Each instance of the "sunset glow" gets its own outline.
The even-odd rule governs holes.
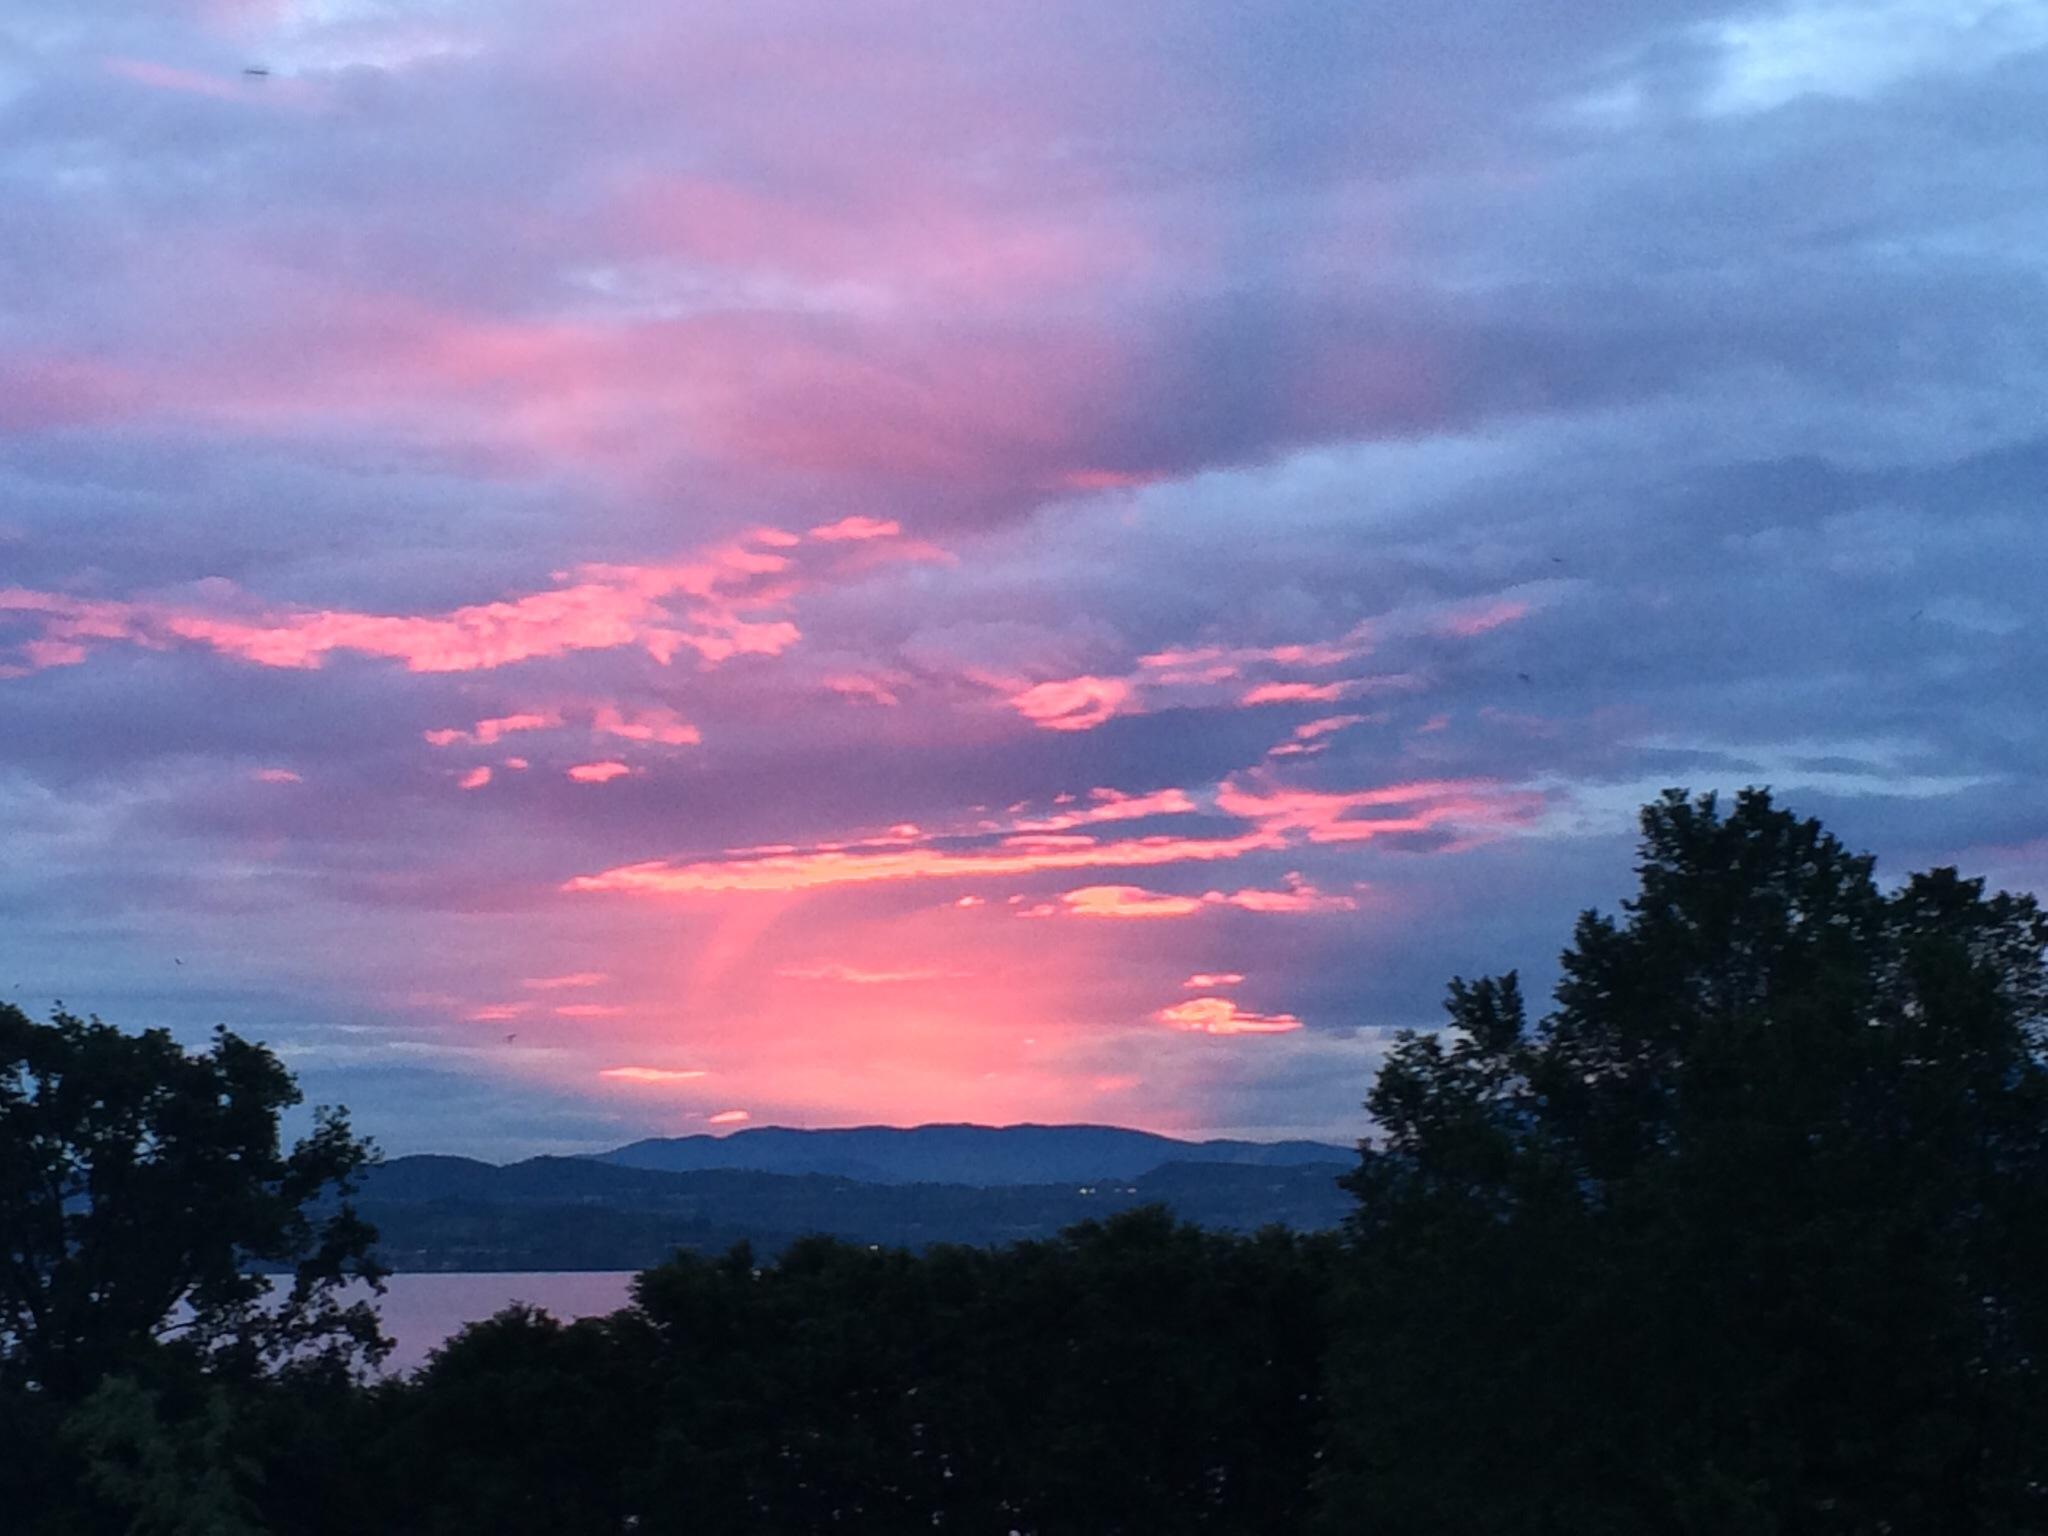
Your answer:
[[[1593,5],[1571,22],[1496,5],[1453,39],[1390,9],[1313,5],[1283,26],[1242,6],[612,5],[576,12],[451,0],[425,23],[398,7],[198,3],[94,8],[90,26],[38,1],[0,59],[0,830],[0,996],[201,1036],[217,1022],[273,1042],[309,1085],[397,1150],[561,1151],[740,1125],[1092,1120],[1184,1132],[1357,1136],[1364,1092],[1394,1030],[1435,1026],[1445,981],[1517,964],[1547,988],[1559,918],[1627,887],[1634,806],[1664,786],[1764,784],[1897,867],[1958,861],[2043,880],[2043,738],[2041,286],[2014,233],[2035,206],[2036,57],[1938,49],[1908,78],[1812,76],[1780,100],[1703,12]],[[1920,196],[1860,203],[1855,148],[1916,160]],[[1891,124],[1950,92],[1970,110],[1923,145],[1894,143]],[[1649,146],[1691,144],[1682,174]]]

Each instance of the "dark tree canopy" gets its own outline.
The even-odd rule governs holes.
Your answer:
[[[1451,985],[1448,1032],[1402,1037],[1367,1101],[1381,1132],[1355,1172],[1356,1330],[1343,1363],[1328,1529],[1415,1532],[1827,1532],[2040,1530],[2048,1512],[2048,1036],[2047,923],[2032,898],[1996,895],[1944,868],[1882,892],[1870,861],[1754,790],[1723,807],[1673,791],[1644,811],[1639,892],[1618,917],[1581,916],[1549,1014],[1531,1027],[1514,974]]]
[[[204,1051],[187,1052],[163,1029],[132,1034],[60,1011],[46,1025],[0,1004],[0,1389],[31,1387],[55,1400],[81,1397],[113,1373],[137,1369],[166,1350],[217,1374],[241,1374],[318,1356],[343,1364],[381,1349],[376,1317],[366,1302],[345,1303],[340,1289],[347,1280],[381,1277],[368,1252],[375,1234],[356,1218],[345,1197],[372,1154],[339,1111],[320,1111],[313,1132],[288,1151],[280,1144],[280,1114],[300,1100],[294,1081],[271,1052],[222,1029]]]

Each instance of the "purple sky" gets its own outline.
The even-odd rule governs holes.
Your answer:
[[[514,1156],[743,1123],[1096,1120],[1185,1132],[1348,1137],[1389,1032],[1434,1023],[1448,976],[1518,966],[1545,987],[1575,909],[1627,894],[1635,807],[1663,786],[1769,785],[1898,873],[1948,861],[2012,887],[2048,887],[2044,613],[2048,613],[2048,5],[2035,0],[1382,4],[380,4],[365,0],[25,0],[0,32],[0,997],[200,1037],[216,1021],[263,1039],[388,1148]]]

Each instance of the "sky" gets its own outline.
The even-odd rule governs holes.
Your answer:
[[[1359,1136],[1371,1073],[1397,1029],[1435,1027],[1447,979],[1514,968],[1545,989],[1576,911],[1629,893],[1637,807],[1663,787],[1770,787],[1897,875],[1949,862],[2011,889],[2047,889],[2048,2],[1080,3],[1076,0],[541,4],[536,0],[16,0],[0,23],[0,999],[203,1039],[216,1023],[261,1040],[386,1149],[508,1157],[757,1124],[1091,1121],[1188,1134]]]

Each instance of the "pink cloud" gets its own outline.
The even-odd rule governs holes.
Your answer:
[[[577,1003],[557,1006],[552,1010],[556,1016],[569,1019],[588,1019],[620,1017],[628,1011],[623,1006],[591,1003]]]
[[[1241,676],[1245,669],[1271,665],[1314,667],[1335,665],[1362,655],[1369,649],[1360,635],[1354,634],[1333,642],[1292,643],[1266,647],[1209,646],[1167,649],[1139,656],[1138,665],[1142,671],[1159,674],[1162,683],[1214,683]]]
[[[519,984],[526,989],[546,991],[587,988],[605,983],[610,978],[606,972],[585,971],[564,974],[523,978]]]
[[[258,782],[273,784],[295,784],[303,782],[301,775],[294,771],[283,768],[272,767],[258,770],[251,777]]]
[[[489,766],[477,766],[464,773],[458,781],[458,788],[465,790],[476,790],[489,785],[494,774]]]
[[[183,643],[203,646],[255,665],[292,669],[318,668],[332,653],[349,652],[394,660],[412,672],[466,672],[581,651],[638,646],[663,664],[687,649],[711,666],[740,655],[778,655],[796,643],[801,633],[788,619],[759,617],[751,610],[787,602],[795,590],[786,556],[736,542],[675,565],[584,565],[553,589],[418,617],[339,610],[250,610],[239,592],[224,581],[203,584],[211,605],[79,598],[19,588],[0,588],[0,612],[32,616],[42,627],[41,641],[76,648],[96,642],[124,642],[159,650]],[[44,666],[82,659],[44,652]],[[437,746],[466,738],[436,736]]]
[[[734,1125],[748,1122],[752,1117],[748,1111],[740,1109],[732,1109],[712,1114],[706,1122],[712,1125]]]
[[[553,728],[561,723],[560,716],[553,712],[521,712],[477,721],[470,729],[448,728],[434,729],[423,732],[424,739],[432,746],[443,747],[460,744],[492,745],[508,734]]]
[[[1322,892],[1297,872],[1285,875],[1282,890],[1248,888],[1227,894],[1217,891],[1206,892],[1202,901],[1211,904],[1228,905],[1248,911],[1271,914],[1299,914],[1355,910],[1358,904],[1352,896]]]
[[[1070,915],[1095,918],[1146,919],[1190,917],[1209,908],[1226,907],[1267,914],[1299,914],[1355,910],[1358,902],[1351,896],[1322,892],[1297,873],[1288,874],[1282,889],[1245,888],[1229,893],[1214,889],[1196,897],[1156,892],[1128,884],[1084,887],[1064,893],[1059,899]]]
[[[1057,812],[1048,816],[1017,823],[1019,832],[1056,832],[1075,827],[1161,815],[1198,813],[1200,807],[1183,789],[1171,788],[1140,795],[1129,795],[1112,789],[1098,788],[1091,792],[1089,804],[1070,811]]]
[[[153,89],[205,97],[245,105],[259,104],[262,98],[256,93],[269,82],[203,73],[147,60],[124,57],[109,57],[103,61],[106,72]]]
[[[897,707],[901,699],[890,684],[870,676],[855,674],[838,674],[823,679],[823,686],[829,691],[842,697],[885,707]]]
[[[1299,1017],[1287,1013],[1265,1014],[1241,1010],[1233,1000],[1206,995],[1159,1009],[1153,1017],[1174,1029],[1223,1036],[1284,1033],[1298,1030],[1304,1026]]]
[[[957,976],[957,972],[934,969],[879,970],[832,964],[806,967],[783,967],[775,974],[790,979],[862,986],[881,986],[921,982]]]
[[[832,523],[811,528],[807,533],[810,538],[824,542],[854,542],[897,537],[903,532],[899,522],[852,515]]]
[[[624,763],[608,760],[575,765],[566,770],[566,776],[576,783],[601,784],[633,773],[632,769]]]
[[[1212,990],[1241,984],[1245,979],[1244,974],[1232,972],[1218,972],[1216,973],[1196,973],[1189,976],[1183,983],[1184,988],[1192,990]]]
[[[1228,781],[1215,793],[1218,810],[1246,824],[1236,835],[1102,838],[1079,831],[1014,830],[984,821],[983,830],[1007,833],[992,844],[961,847],[957,835],[898,836],[800,847],[784,845],[728,851],[722,856],[679,861],[649,860],[618,866],[565,881],[566,892],[682,895],[732,891],[794,891],[889,881],[998,877],[1088,869],[1131,869],[1228,860],[1294,845],[1361,842],[1382,836],[1448,827],[1470,838],[1523,824],[1541,807],[1534,794],[1506,794],[1482,781],[1421,781],[1350,792],[1244,788]],[[1272,912],[1345,909],[1354,899],[1292,883],[1283,891],[1207,892],[1204,902]],[[1114,798],[1097,803],[1121,814],[1142,805],[1146,814],[1181,810],[1174,790],[1151,796]]]
[[[567,881],[565,891],[646,894],[683,894],[739,890],[788,891],[881,881],[1021,875],[1053,870],[1138,867],[1236,858],[1250,851],[1279,846],[1269,835],[1254,833],[1228,838],[1149,837],[1102,843],[1091,840],[955,851],[927,847],[870,851],[834,848],[749,855],[681,863],[657,860],[622,866]]]
[[[1091,729],[1115,715],[1130,697],[1130,684],[1120,679],[1082,676],[1036,684],[1012,695],[1008,701],[1022,716],[1044,729],[1074,732]]]
[[[531,1003],[511,1003],[482,1005],[471,1010],[464,1015],[465,1020],[475,1022],[503,1022],[518,1018],[531,1009]]]
[[[1435,628],[1441,633],[1463,638],[1474,637],[1518,621],[1527,616],[1531,610],[1528,603],[1518,600],[1495,597],[1475,600],[1451,606],[1438,617]]]
[[[699,1069],[674,1069],[632,1065],[603,1068],[596,1074],[603,1079],[643,1085],[663,1085],[702,1079],[708,1075],[706,1071]]]
[[[1228,814],[1247,818],[1272,835],[1299,834],[1316,844],[1368,841],[1383,836],[1424,832],[1446,825],[1473,832],[1508,828],[1529,820],[1540,808],[1540,798],[1530,793],[1507,793],[1483,780],[1432,780],[1343,792],[1279,789],[1257,792],[1226,783],[1217,793],[1217,806]]]
[[[1298,682],[1272,682],[1256,685],[1241,696],[1239,702],[1247,707],[1275,703],[1318,702],[1334,702],[1347,696],[1352,690],[1352,684],[1345,682],[1314,684]]]
[[[1194,914],[1203,908],[1199,898],[1163,894],[1128,885],[1105,885],[1079,888],[1062,894],[1060,899],[1069,913],[1079,917],[1126,919],[1178,918]]]
[[[662,707],[645,708],[628,713],[613,705],[603,705],[596,711],[593,722],[594,731],[629,740],[674,745],[698,744],[702,738],[698,729],[669,709]]]

